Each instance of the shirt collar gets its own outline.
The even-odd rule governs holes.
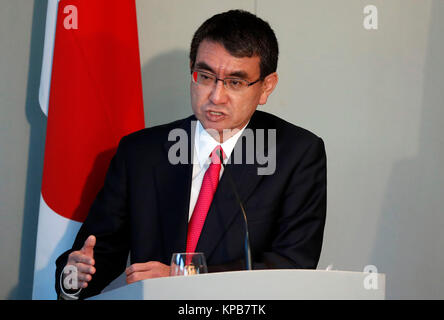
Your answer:
[[[248,123],[238,132],[234,135],[225,141],[221,144],[212,137],[203,127],[199,120],[197,123],[195,133],[195,153],[197,157],[200,167],[203,168],[205,164],[209,162],[210,160],[209,156],[216,146],[221,145],[226,157],[223,162],[226,163],[232,152],[238,139],[239,139]]]

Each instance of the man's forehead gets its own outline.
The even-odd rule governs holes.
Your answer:
[[[248,57],[236,57],[230,54],[221,43],[205,40],[199,45],[195,63],[195,68],[208,71],[214,73],[218,73],[222,72],[226,75],[241,77],[253,76],[260,73],[260,59],[258,56]]]

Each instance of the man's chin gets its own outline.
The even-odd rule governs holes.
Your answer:
[[[209,126],[204,127],[208,134],[210,134],[215,140],[220,141],[220,137],[221,139],[223,136],[224,129],[218,128],[219,127]]]
[[[217,132],[221,134],[222,134],[224,130],[226,130],[227,126],[221,121],[220,122],[210,121],[209,120],[205,118],[206,119],[199,119],[204,129],[209,132]]]

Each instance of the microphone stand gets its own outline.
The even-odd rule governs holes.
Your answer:
[[[222,152],[219,151],[221,150],[217,150],[218,155],[225,172],[227,173],[229,181],[238,203],[241,209],[243,216],[245,228],[245,238],[244,247],[246,259],[246,270],[252,270],[252,263],[249,236],[248,226],[246,212],[243,204],[237,191],[237,189],[233,179],[231,175],[230,170],[226,170],[226,167],[223,161],[223,157]]]

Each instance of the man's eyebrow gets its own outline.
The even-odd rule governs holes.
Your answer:
[[[234,77],[243,79],[247,79],[248,78],[248,74],[244,71],[234,71],[229,74],[229,77]]]
[[[197,62],[196,65],[196,69],[199,69],[208,71],[212,73],[215,73],[213,69],[207,64],[204,62]]]
[[[234,71],[228,74],[228,77],[234,77],[243,79],[247,79],[248,78],[248,74],[244,71],[240,70],[238,71]],[[196,65],[196,69],[204,70],[212,73],[215,74],[215,72],[207,63],[203,62],[197,62]]]

